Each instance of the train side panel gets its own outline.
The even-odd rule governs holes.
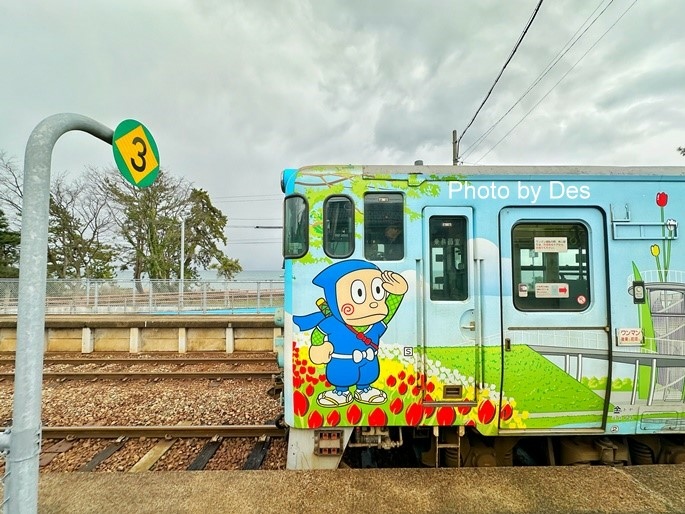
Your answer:
[[[614,434],[684,432],[685,324],[685,260],[678,234],[678,215],[672,201],[685,193],[684,171],[649,176],[649,172],[618,174],[536,169],[485,173],[464,167],[389,169],[384,173],[352,167],[307,167],[291,174],[286,186],[285,359],[286,423],[298,429],[405,426],[471,426],[484,435],[567,434],[603,433]],[[398,225],[401,232],[401,249],[392,253],[390,239],[385,228]]]

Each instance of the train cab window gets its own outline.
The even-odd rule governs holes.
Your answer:
[[[396,193],[369,193],[364,196],[364,255],[366,259],[377,261],[389,261],[402,260],[405,254],[404,223],[404,198],[402,194]]]
[[[350,256],[354,250],[354,204],[350,198],[346,196],[336,195],[326,199],[324,203],[323,235],[324,241],[324,251],[329,257],[338,258],[345,258]]]
[[[513,286],[513,301],[516,308],[522,311],[581,311],[587,309],[590,303],[590,287],[588,263],[588,231],[585,225],[577,222],[553,223],[530,222],[515,225],[512,232]]]
[[[296,195],[285,198],[284,206],[284,222],[283,245],[283,254],[284,258],[298,258],[304,256],[308,250],[308,220],[309,216],[307,203],[304,197]]]
[[[466,218],[458,216],[432,216],[429,221],[430,245],[430,300],[462,301],[468,299],[467,248]]]

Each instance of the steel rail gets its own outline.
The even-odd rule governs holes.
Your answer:
[[[286,436],[286,429],[271,425],[204,425],[200,426],[75,426],[53,427],[42,427],[42,439],[116,439],[120,437],[127,437],[168,438],[201,438],[222,437],[228,438],[269,436],[282,438]]]
[[[229,364],[244,363],[266,363],[264,364],[276,363],[276,356],[270,357],[245,357],[241,358],[221,357],[195,358],[172,358],[168,357],[158,358],[113,358],[109,359],[105,358],[54,358],[46,357],[44,360],[44,366],[53,365],[78,365],[95,364],[99,365],[116,364],[136,365],[139,364],[170,364],[185,365],[206,364],[225,363]],[[14,365],[15,360],[12,358],[0,358],[0,365]]]
[[[270,378],[279,374],[279,370],[263,371],[234,371],[224,372],[220,371],[198,372],[187,371],[147,372],[108,372],[104,371],[64,372],[44,372],[42,376],[46,379],[67,380],[78,380],[109,379],[118,380],[125,379],[129,380],[140,379],[226,379]],[[14,380],[14,372],[0,372],[0,379]]]

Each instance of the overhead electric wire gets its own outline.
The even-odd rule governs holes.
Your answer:
[[[528,94],[561,60],[585,34],[592,26],[607,10],[614,0],[610,0],[606,6],[591,22],[579,36],[578,34],[606,0],[601,0],[597,6],[560,50],[557,54],[547,65],[541,74],[535,79],[524,93],[519,98],[492,126],[470,145],[464,150],[461,157],[465,158],[469,154],[473,152],[483,143],[486,138],[499,124]]]
[[[632,4],[626,8],[626,9],[616,20],[587,50],[571,67],[547,92],[541,99],[536,102],[533,106],[501,139],[476,161],[476,165],[493,150],[517,128],[528,116],[567,76],[583,59],[586,55],[590,53],[594,48],[606,35],[627,13],[638,1],[634,0]]]
[[[514,47],[495,80],[473,117],[461,134],[457,141],[460,142],[464,135],[473,123],[488,99],[509,63],[512,59],[528,31],[538,12],[543,1],[544,0],[539,0],[537,5],[527,24]]]

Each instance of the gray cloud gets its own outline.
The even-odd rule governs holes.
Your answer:
[[[0,24],[0,40],[7,77],[0,84],[0,148],[21,159],[29,133],[41,119],[57,112],[81,112],[113,127],[124,118],[137,118],[148,126],[159,144],[162,166],[208,190],[229,217],[232,225],[277,223],[281,215],[279,179],[282,168],[325,163],[410,163],[421,157],[426,163],[451,163],[450,131],[464,129],[493,81],[537,2],[411,0],[326,2],[306,0],[207,0],[90,2],[25,0],[4,5]],[[685,144],[682,134],[685,64],[681,50],[685,45],[682,24],[685,4],[663,0],[637,3],[616,26],[508,137],[481,162],[489,164],[684,164],[674,147]],[[565,0],[544,3],[537,19],[486,106],[462,142],[462,150],[489,128],[520,96],[596,6],[608,3]],[[589,32],[532,93],[522,101],[472,156],[474,160],[491,148],[534,105],[630,4],[615,1]],[[248,269],[280,268],[281,261],[277,233],[230,227],[229,250]],[[87,165],[112,166],[111,148],[83,134],[68,134],[56,145],[52,169],[80,173]],[[242,243],[259,239],[261,244]]]

